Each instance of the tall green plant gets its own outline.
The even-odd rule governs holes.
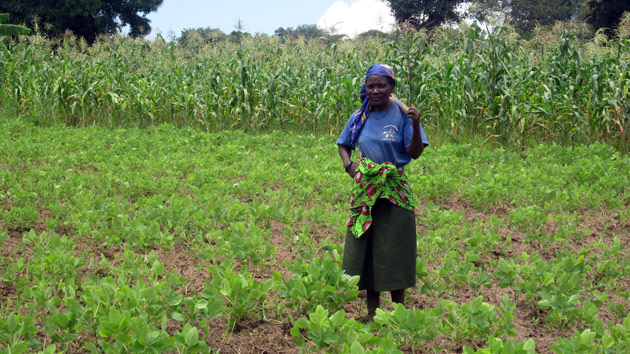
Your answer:
[[[118,37],[102,38],[90,47],[70,36],[58,44],[39,37],[17,44],[0,59],[0,103],[8,112],[24,115],[42,124],[99,125],[110,127],[129,126],[143,127],[168,123],[211,131],[237,129],[249,132],[262,132],[276,129],[336,134],[358,106],[358,90],[366,70],[373,62],[390,63],[397,72],[397,94],[421,110],[423,124],[428,131],[443,134],[459,142],[475,135],[502,144],[519,144],[525,148],[535,142],[586,143],[610,141],[622,148],[628,139],[630,46],[627,40],[621,40],[588,55],[584,55],[585,42],[569,32],[545,46],[545,51],[532,51],[509,30],[500,28],[486,33],[475,26],[469,28],[440,30],[429,39],[419,33],[406,32],[391,40],[342,41],[333,44],[317,39],[283,41],[279,38],[257,37],[245,38],[239,43],[224,41],[191,47],[170,43]]]

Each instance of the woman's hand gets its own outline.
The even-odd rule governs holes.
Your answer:
[[[358,168],[359,161],[354,161],[356,162],[352,162],[351,166],[348,168],[347,173],[353,178],[354,178],[357,172],[357,168]]]
[[[416,106],[412,104],[410,108],[407,110],[406,115],[411,119],[413,124],[415,125],[419,124],[420,111]]]
[[[415,124],[419,123],[420,111],[416,106],[412,104],[410,108],[397,98],[396,96],[392,95],[389,100],[393,103],[397,104],[406,114],[412,121]]]
[[[344,167],[347,173],[352,177],[355,175],[358,167],[358,161],[355,162],[350,159],[351,155],[351,150],[350,146],[338,145],[339,154],[342,160],[343,164]]]
[[[408,109],[406,113],[408,117],[412,120],[412,128],[413,130],[411,142],[407,148],[407,154],[414,159],[417,159],[422,153],[424,149],[424,145],[421,138],[420,124],[419,120],[420,114],[420,110],[412,104],[412,106]]]

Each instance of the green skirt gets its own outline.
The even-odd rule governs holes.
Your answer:
[[[348,275],[360,275],[359,289],[366,289],[376,291],[385,291],[405,289],[416,286],[416,263],[417,251],[415,217],[413,212],[393,204],[385,199],[378,199],[371,210],[373,221],[369,229],[358,239],[348,230],[346,236],[342,268]]]

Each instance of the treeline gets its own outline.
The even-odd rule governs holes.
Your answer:
[[[609,35],[612,30],[617,27],[624,12],[630,10],[630,3],[626,0],[453,0],[446,1],[436,0],[412,1],[408,0],[385,0],[398,25],[410,26],[416,30],[432,30],[444,25],[456,25],[464,21],[473,19],[499,26],[510,26],[516,29],[521,36],[529,36],[537,26],[551,26],[557,21],[582,21],[588,23],[594,31],[602,29]],[[85,39],[89,44],[93,43],[98,35],[115,35],[124,27],[128,25],[130,37],[140,37],[151,33],[151,26],[147,14],[158,10],[164,0],[137,0],[130,2],[123,0],[77,0],[72,2],[49,0],[5,0],[0,3],[0,13],[9,13],[15,23],[31,26],[33,30],[46,34],[49,38],[60,37],[67,31]],[[274,34],[281,37],[302,36],[309,38],[323,34],[335,35],[335,28],[320,29],[313,25],[302,25],[295,28],[278,28]],[[243,22],[239,17],[233,32],[228,35],[231,39],[237,39],[246,34],[243,30]]]
[[[184,29],[179,37],[171,38],[181,45],[189,47],[203,45],[225,41],[229,41],[239,43],[243,38],[252,38],[251,33],[235,30],[227,34],[217,28],[205,27],[207,28],[200,28]],[[321,39],[330,42],[335,42],[345,38],[345,35],[331,35],[326,31],[313,24],[314,25],[300,25],[295,28],[290,27],[286,28],[280,27],[275,30],[273,36],[280,38],[282,41],[291,40],[295,40],[299,38],[308,39]],[[377,32],[383,36],[388,36],[384,33],[379,31],[372,31],[367,34]],[[265,34],[256,34],[257,38]],[[158,37],[163,38],[160,33]]]
[[[190,42],[99,37],[92,46],[69,35],[59,40],[48,40],[40,36],[30,36],[0,47],[0,108],[6,116],[20,115],[39,124],[100,125],[111,127],[127,126],[138,127],[164,123],[196,127],[209,131],[235,129],[256,132],[278,129],[336,134],[357,106],[359,87],[366,69],[374,62],[390,63],[398,73],[397,95],[419,107],[426,130],[460,141],[476,137],[500,143],[526,145],[538,142],[568,143],[605,141],[627,150],[630,106],[630,43],[628,32],[619,31],[615,38],[593,33],[582,27],[559,23],[554,27],[539,30],[527,41],[508,28],[485,30],[476,27],[440,28],[429,33],[409,31],[394,34],[392,38],[372,38],[332,41],[321,38],[284,40],[278,36],[243,36],[238,41]],[[628,15],[620,28],[630,28]]]

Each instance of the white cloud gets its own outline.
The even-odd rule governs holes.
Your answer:
[[[342,1],[337,1],[330,6],[324,15],[317,21],[317,26],[323,29],[328,30],[336,34],[345,34],[352,37],[364,32],[374,29],[386,32],[390,31],[395,24],[395,20],[386,2],[375,0],[357,0],[349,5]]]

